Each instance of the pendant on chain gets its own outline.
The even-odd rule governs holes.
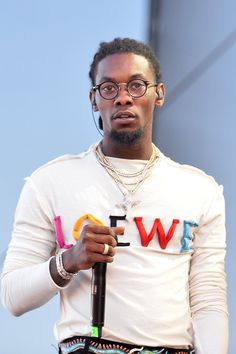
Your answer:
[[[128,194],[128,192],[124,197],[122,202],[118,204],[116,204],[116,207],[123,209],[123,210],[126,215],[126,219],[129,220],[133,215],[132,210],[142,202],[139,200],[135,200],[132,198],[132,194]]]

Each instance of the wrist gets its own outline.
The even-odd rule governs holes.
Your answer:
[[[58,273],[62,279],[67,280],[71,280],[77,273],[77,271],[70,270],[70,267],[68,267],[68,262],[66,262],[66,255],[65,251],[67,250],[62,250],[55,256],[56,264],[56,268]]]
[[[62,258],[63,263],[64,267],[65,270],[70,273],[76,274],[78,273],[80,269],[77,264],[78,262],[76,258],[76,255],[74,247],[73,247],[68,250],[62,250],[61,252],[63,253]]]

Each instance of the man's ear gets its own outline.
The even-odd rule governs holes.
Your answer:
[[[164,103],[165,97],[165,88],[163,83],[162,83],[158,84],[158,85],[156,89],[156,95],[157,95],[156,99],[155,104],[157,107],[161,107]]]
[[[90,90],[89,94],[89,98],[92,106],[92,110],[95,112],[99,111],[98,110],[97,104],[96,103],[95,94],[94,90]]]

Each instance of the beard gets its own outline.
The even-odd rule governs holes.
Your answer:
[[[131,145],[135,144],[139,142],[144,133],[143,129],[141,128],[140,128],[135,131],[129,132],[125,131],[121,131],[119,132],[115,130],[111,130],[110,134],[110,138],[114,141],[124,145]]]

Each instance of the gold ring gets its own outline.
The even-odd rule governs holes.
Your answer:
[[[107,255],[109,251],[109,245],[105,243],[104,246],[104,250],[102,254],[105,255]]]

